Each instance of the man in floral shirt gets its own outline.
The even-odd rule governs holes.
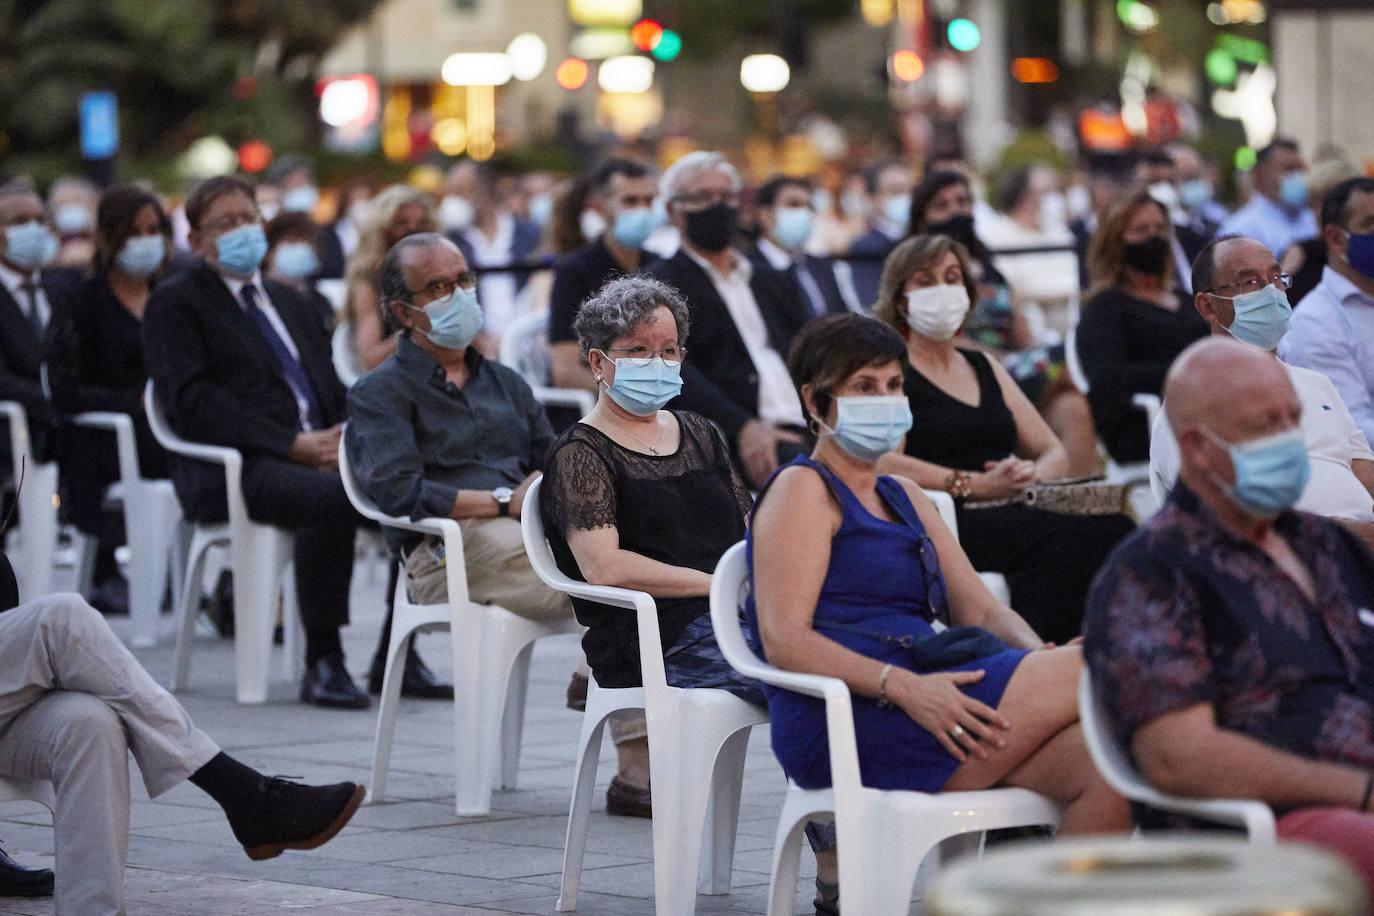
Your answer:
[[[1346,858],[1374,888],[1374,652],[1374,558],[1358,540],[1332,521],[1291,510],[1308,479],[1307,455],[1299,427],[1301,404],[1283,368],[1272,356],[1234,341],[1213,338],[1194,344],[1178,358],[1165,385],[1170,424],[1182,452],[1179,482],[1165,506],[1117,549],[1093,585],[1085,616],[1085,653],[1092,675],[1122,741],[1129,746],[1144,777],[1163,792],[1184,796],[1258,798],[1275,808],[1280,836],[1324,845]]]

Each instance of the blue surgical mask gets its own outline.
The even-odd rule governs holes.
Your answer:
[[[53,214],[54,223],[60,232],[70,235],[89,231],[92,227],[92,218],[90,210],[81,204],[67,204],[57,208]]]
[[[41,222],[36,219],[25,223],[7,227],[5,231],[8,260],[27,272],[37,270],[56,256],[59,246],[58,238]]]
[[[448,296],[420,307],[412,305],[408,307],[424,312],[430,321],[430,330],[423,335],[432,343],[445,349],[460,350],[466,348],[482,328],[484,321],[484,313],[477,299],[476,290],[458,287]]]
[[[163,263],[165,255],[165,241],[162,235],[140,235],[129,237],[116,255],[115,261],[119,268],[126,273],[136,277],[148,277]]]
[[[274,253],[273,264],[276,271],[284,276],[299,279],[309,277],[319,269],[319,260],[312,245],[307,242],[284,243],[278,245]]]
[[[251,276],[259,267],[269,247],[261,223],[248,223],[224,233],[216,238],[216,252],[219,266],[228,273],[238,276]]]
[[[1180,198],[1183,205],[1190,210],[1200,207],[1211,199],[1212,192],[1210,183],[1205,179],[1191,179],[1183,183],[1180,188]]]
[[[632,249],[639,249],[655,230],[657,222],[653,209],[648,206],[618,211],[612,229],[612,235],[620,244]]]
[[[681,361],[668,361],[655,355],[642,367],[626,357],[614,360],[615,372],[613,381],[607,388],[607,394],[621,408],[636,416],[649,416],[661,409],[682,390]],[[603,357],[609,359],[603,351]]]
[[[778,241],[788,250],[798,250],[806,243],[812,233],[813,223],[813,213],[809,207],[780,207],[775,210],[776,227],[775,231]]]
[[[836,426],[832,429],[817,419],[818,425],[829,434],[840,448],[857,460],[870,463],[899,446],[912,425],[913,420],[908,399],[901,395],[889,396],[836,397],[837,411]]]
[[[1230,444],[1205,428],[1203,433],[1218,446],[1228,451],[1235,471],[1235,483],[1230,485],[1214,478],[1228,498],[1241,510],[1254,517],[1273,517],[1292,508],[1303,494],[1311,474],[1307,448],[1300,427],[1238,444]]]
[[[1346,255],[1347,261],[1354,270],[1368,278],[1374,279],[1374,233],[1358,234],[1347,232],[1348,243]]]
[[[1308,198],[1307,176],[1305,172],[1294,170],[1284,174],[1281,180],[1279,195],[1281,202],[1290,207],[1297,208],[1306,205]]]
[[[909,194],[896,194],[883,199],[883,214],[888,221],[904,228],[910,220],[911,198]]]
[[[1235,312],[1234,320],[1228,330],[1229,334],[1239,340],[1267,350],[1274,350],[1287,331],[1292,313],[1292,309],[1285,293],[1271,283],[1257,290],[1232,297],[1215,297],[1222,299],[1229,299],[1233,304]]]
[[[319,193],[316,187],[309,185],[292,187],[283,194],[280,208],[282,212],[301,212],[308,213],[314,210],[319,198]]]
[[[548,225],[552,218],[553,204],[552,197],[546,193],[531,196],[528,203],[528,213],[530,220],[542,228]]]

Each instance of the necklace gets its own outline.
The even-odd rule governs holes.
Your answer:
[[[637,441],[649,449],[650,453],[655,456],[661,456],[658,445],[661,441],[663,432],[662,426],[656,418],[655,423],[658,433],[653,443],[648,442],[638,436],[627,428],[625,432]]]

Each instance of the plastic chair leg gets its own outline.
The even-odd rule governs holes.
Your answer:
[[[792,916],[800,871],[800,844],[805,828],[805,821],[792,818],[791,825],[780,822],[775,841],[767,916]]]
[[[57,466],[51,463],[45,464],[31,463],[26,473],[26,478],[19,496],[20,530],[23,546],[23,555],[16,571],[20,578],[21,600],[32,600],[47,594],[51,591],[57,532],[57,511],[54,502],[57,480]]]
[[[304,673],[305,634],[300,615],[294,561],[285,569],[280,578],[283,636],[283,652],[281,660],[282,677],[291,681],[299,681]]]
[[[217,540],[196,531],[192,536],[188,550],[188,558],[183,577],[183,586],[177,608],[178,624],[172,682],[172,692],[184,690],[187,685],[189,664],[192,647],[192,635],[199,612],[200,588],[209,549]]]
[[[528,681],[533,644],[531,641],[522,649],[513,661],[509,678],[501,725],[500,762],[496,789],[513,790],[517,788],[518,771],[526,706]]]
[[[696,885],[700,861],[702,833],[711,782],[705,775],[712,772],[716,748],[713,742],[685,741],[680,722],[659,723],[651,720],[649,736],[654,816],[653,822],[656,913],[660,916],[677,916],[694,913]]]
[[[603,731],[609,710],[597,709],[595,700],[596,688],[590,690],[579,741],[579,752],[574,771],[573,788],[566,834],[560,891],[556,906],[558,913],[575,910],[584,858],[589,816],[599,762]]]
[[[708,868],[700,878],[699,892],[710,895],[724,895],[730,893],[743,774],[750,730],[744,728],[726,739],[717,755],[712,781],[707,823],[703,832],[704,842],[703,852],[706,856]]]
[[[127,537],[131,555],[129,571],[132,629],[131,644],[135,647],[153,646],[157,640],[157,627],[167,586],[169,562],[180,513],[171,484],[166,481],[142,481],[137,493],[126,493],[125,500],[126,531],[134,533]]]
[[[932,842],[926,844],[926,850],[914,850],[908,831],[903,830],[901,823],[890,823],[891,818],[869,816],[861,829],[853,834],[841,834],[838,847],[839,861],[839,878],[844,911],[869,916],[904,916],[909,912],[916,867],[920,866],[915,853],[927,851]]]
[[[75,539],[76,567],[76,591],[85,597],[89,598],[94,588],[94,570],[98,548],[98,538],[73,530],[73,535]]]
[[[276,619],[281,575],[291,558],[292,539],[285,532],[266,526],[255,526],[251,532],[236,532],[233,549],[236,680],[238,703],[243,704],[261,704],[267,700],[273,631]]]
[[[394,618],[390,642],[388,648],[374,744],[373,767],[369,801],[375,803],[384,799],[389,772],[389,766],[393,741],[406,653],[415,631],[414,627],[404,627],[398,610]]]

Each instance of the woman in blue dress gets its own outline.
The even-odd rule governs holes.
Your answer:
[[[752,590],[746,610],[750,630],[767,661],[782,669],[841,678],[851,691],[862,782],[872,788],[932,791],[1018,786],[1035,790],[1065,805],[1060,833],[1129,830],[1128,804],[1106,785],[1091,763],[1077,719],[1076,691],[1083,660],[1078,646],[1057,647],[1044,643],[1024,620],[989,593],[922,489],[906,478],[877,475],[877,458],[900,445],[913,420],[902,388],[908,355],[899,334],[877,321],[855,315],[834,315],[811,321],[794,343],[788,367],[819,438],[814,451],[779,470],[761,492],[748,535]],[[771,687],[768,694],[774,751],[788,776],[805,789],[830,785],[823,702]],[[937,619],[966,628],[965,659],[951,662],[948,651],[932,663],[921,647]]]

